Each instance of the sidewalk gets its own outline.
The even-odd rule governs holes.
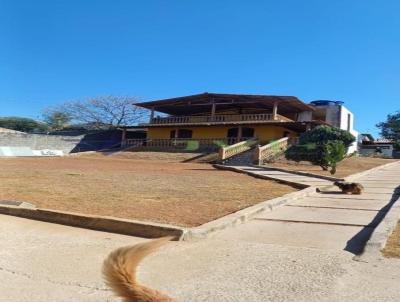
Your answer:
[[[363,175],[353,180],[362,183],[366,191],[361,195],[343,195],[338,189],[328,193],[314,193],[310,196],[300,198],[293,202],[274,211],[260,214],[255,217],[253,221],[234,229],[226,230],[217,234],[221,238],[229,238],[233,240],[243,240],[290,246],[295,246],[311,248],[345,250],[353,254],[357,254],[361,252],[365,243],[374,229],[386,213],[385,206],[397,199],[400,193],[400,162],[393,164]],[[304,183],[308,180],[305,176],[293,176]],[[259,173],[266,173],[261,170],[253,169]],[[308,183],[315,182],[309,179]],[[280,178],[289,176],[279,176]]]

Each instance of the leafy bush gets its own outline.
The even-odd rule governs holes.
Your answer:
[[[326,126],[320,126],[300,135],[300,145],[291,146],[285,153],[285,157],[289,160],[292,160],[297,162],[302,161],[308,161],[315,165],[319,165],[324,170],[328,170],[330,167],[330,173],[335,175],[337,162],[343,160],[346,155],[348,146],[355,141],[355,137],[348,132],[343,130]]]
[[[346,148],[347,148],[355,141],[355,137],[349,132],[344,130],[332,127],[326,126],[319,126],[304,133],[300,136],[299,143],[302,144],[314,143],[317,144],[323,144],[329,141],[342,141]]]
[[[321,160],[323,156],[322,152],[324,151],[320,148],[318,148],[316,144],[305,144],[303,145],[296,145],[292,146],[286,150],[285,155],[285,156],[288,160],[292,160],[297,162],[304,161],[308,161],[316,165],[323,165],[323,161]]]
[[[336,167],[337,163],[344,159],[346,155],[346,148],[343,142],[341,141],[330,141],[322,145],[323,153],[322,159],[326,162],[324,163],[327,167],[331,167],[330,173],[335,175],[336,171]]]
[[[395,151],[400,151],[400,141],[396,141],[398,142],[394,143],[393,147]]]

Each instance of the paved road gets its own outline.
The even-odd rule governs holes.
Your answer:
[[[387,260],[367,263],[352,261],[354,250],[347,248],[348,242],[371,222],[385,201],[389,201],[398,182],[399,166],[360,178],[367,187],[367,193],[356,200],[349,196],[334,194],[323,194],[302,200],[265,215],[261,215],[254,221],[216,234],[208,239],[195,242],[174,242],[169,244],[157,254],[148,258],[139,269],[140,280],[171,295],[182,301],[386,301],[399,301],[400,260]],[[103,284],[100,274],[101,262],[108,252],[117,247],[138,242],[144,239],[81,229],[0,215],[0,301],[15,302],[34,301],[117,301]]]

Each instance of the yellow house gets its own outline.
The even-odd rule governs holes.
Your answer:
[[[149,123],[124,128],[123,145],[128,146],[135,146],[147,149],[181,149],[192,151],[217,149],[222,146],[234,144],[246,140],[257,140],[260,145],[285,137],[296,139],[299,134],[321,123],[320,121],[312,121],[311,117],[315,107],[305,104],[296,97],[289,96],[248,95],[205,93],[200,94],[141,103],[135,105],[151,111]],[[147,138],[143,140],[124,139],[128,128],[147,128]]]

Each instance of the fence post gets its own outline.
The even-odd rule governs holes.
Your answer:
[[[223,147],[222,146],[219,150],[219,156],[220,160],[224,160],[225,158],[225,148]]]
[[[262,145],[258,144],[255,149],[254,154],[253,160],[257,165],[261,165],[262,164],[261,151],[261,146]]]

